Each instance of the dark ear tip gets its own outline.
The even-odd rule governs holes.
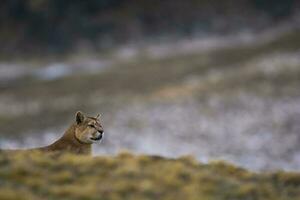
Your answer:
[[[75,115],[76,116],[84,114],[80,111],[77,111]]]
[[[81,111],[77,111],[75,117],[76,115],[76,121],[78,125],[80,123],[83,122],[84,118],[84,115]]]

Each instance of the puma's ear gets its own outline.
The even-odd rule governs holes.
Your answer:
[[[96,119],[99,119],[101,116],[101,114],[97,114]]]
[[[76,113],[76,120],[77,124],[79,124],[83,122],[85,117],[83,113],[79,111]]]

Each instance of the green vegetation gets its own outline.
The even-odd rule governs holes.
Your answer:
[[[114,157],[90,157],[71,155],[64,155],[57,157],[57,155],[44,155],[38,152],[30,153],[18,153],[0,154],[0,199],[10,200],[31,199],[29,200],[42,199],[70,199],[74,200],[97,199],[141,199],[172,199],[207,200],[211,199],[226,200],[234,199],[237,200],[266,200],[270,199],[275,200],[296,200],[300,195],[300,174],[295,172],[278,172],[266,174],[262,173],[254,173],[223,162],[215,162],[207,164],[200,164],[190,157],[184,157],[177,159],[170,159],[154,156],[147,156],[143,155],[137,156],[126,153],[122,153]]]

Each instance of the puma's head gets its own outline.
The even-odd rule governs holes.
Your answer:
[[[103,135],[104,131],[99,119],[100,115],[98,115],[95,117],[89,117],[85,116],[82,112],[78,111],[76,114],[76,121],[75,132],[75,136],[80,142],[90,144],[94,143],[101,140]]]

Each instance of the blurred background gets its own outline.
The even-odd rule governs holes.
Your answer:
[[[0,148],[26,148],[46,145],[57,139],[74,120],[75,111],[80,110],[91,115],[102,113],[102,120],[105,130],[105,137],[102,143],[94,145],[94,155],[110,155],[126,149],[136,153],[156,154],[169,157],[176,157],[189,154],[204,162],[217,159],[223,159],[253,170],[300,170],[300,2],[296,0],[163,0],[85,0],[2,0],[0,9]]]

